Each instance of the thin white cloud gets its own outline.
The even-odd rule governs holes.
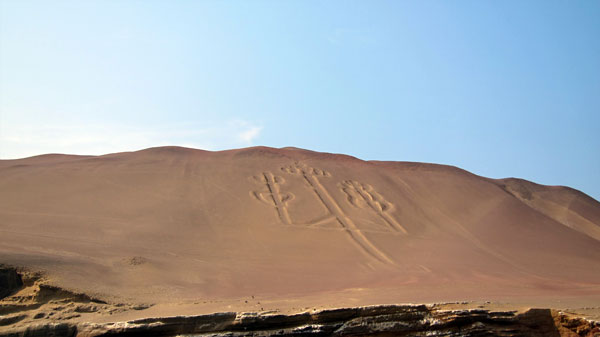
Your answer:
[[[131,151],[155,146],[176,145],[212,150],[217,150],[250,146],[260,135],[262,127],[250,122],[238,120],[234,120],[225,123],[205,125],[191,124],[184,124],[148,127],[128,127],[116,125],[53,125],[36,127],[26,126],[4,126],[0,132],[0,159],[7,159],[19,158],[47,153],[85,154],[96,155],[116,152]]]
[[[250,144],[251,144],[254,139],[257,138],[262,130],[262,127],[253,127],[240,133],[239,132],[238,138],[245,143]]]

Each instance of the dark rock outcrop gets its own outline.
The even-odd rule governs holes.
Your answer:
[[[23,285],[22,279],[16,269],[11,267],[7,267],[0,265],[0,299],[8,296],[12,294],[22,287]]]

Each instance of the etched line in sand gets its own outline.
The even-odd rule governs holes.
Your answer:
[[[251,191],[251,195],[255,197],[258,200],[268,204],[276,208],[280,220],[285,224],[290,225],[291,221],[287,208],[287,202],[293,199],[294,195],[291,193],[282,193],[279,185],[284,183],[284,179],[275,175],[271,172],[266,172],[261,173],[263,174],[254,177],[256,182],[263,184],[267,187],[267,191]]]
[[[369,208],[380,216],[389,227],[394,231],[400,232],[407,234],[406,229],[397,222],[389,213],[393,206],[394,205],[387,201],[381,195],[374,190],[372,186],[351,180],[347,180],[340,184],[341,190],[347,195],[347,199],[350,204],[358,208]]]
[[[295,164],[281,168],[284,172],[301,175],[305,181],[310,187],[321,202],[335,218],[356,245],[365,253],[369,256],[381,262],[394,264],[393,260],[375,246],[360,230],[349,217],[345,215],[341,208],[320,182],[318,177],[331,177],[330,173],[326,171],[295,163]]]
[[[306,226],[315,228],[316,227],[320,225],[322,225],[332,221],[333,220],[335,220],[335,216],[328,211],[329,214],[323,216],[319,218],[303,223],[294,223],[294,224]]]

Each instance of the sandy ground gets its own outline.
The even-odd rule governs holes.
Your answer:
[[[80,309],[74,320],[111,321],[130,318],[223,311],[294,311],[375,304],[455,302],[470,306],[550,307],[575,311],[597,319],[600,302],[600,203],[578,191],[565,187],[544,186],[517,179],[490,180],[450,166],[400,162],[365,162],[349,156],[320,153],[291,148],[277,149],[261,147],[215,152],[165,146],[134,152],[95,156],[47,155],[23,159],[0,161],[0,262],[44,273],[44,283],[77,293],[84,293],[108,303],[103,310]],[[38,307],[38,311],[57,303],[50,301]]]

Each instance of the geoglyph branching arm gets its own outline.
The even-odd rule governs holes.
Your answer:
[[[268,189],[261,191],[252,191],[251,194],[258,200],[274,207],[277,209],[278,215],[281,220],[284,224],[291,224],[291,220],[287,208],[287,202],[293,200],[294,196],[291,192],[282,193],[280,187],[285,181],[282,177],[275,176],[270,172],[264,172],[260,175],[253,177],[254,181],[263,185]]]
[[[394,218],[389,215],[389,212],[392,208],[392,204],[387,201],[378,193],[370,185],[351,180],[346,180],[340,184],[342,190],[347,196],[349,202],[354,206],[360,208],[370,208],[380,216],[392,230],[404,233],[407,233],[406,229],[398,223]]]
[[[281,168],[284,172],[292,174],[298,174],[306,176],[311,176],[320,177],[318,176],[327,177],[331,177],[330,173],[324,170],[307,166],[299,163],[294,163],[294,164],[287,166]]]

